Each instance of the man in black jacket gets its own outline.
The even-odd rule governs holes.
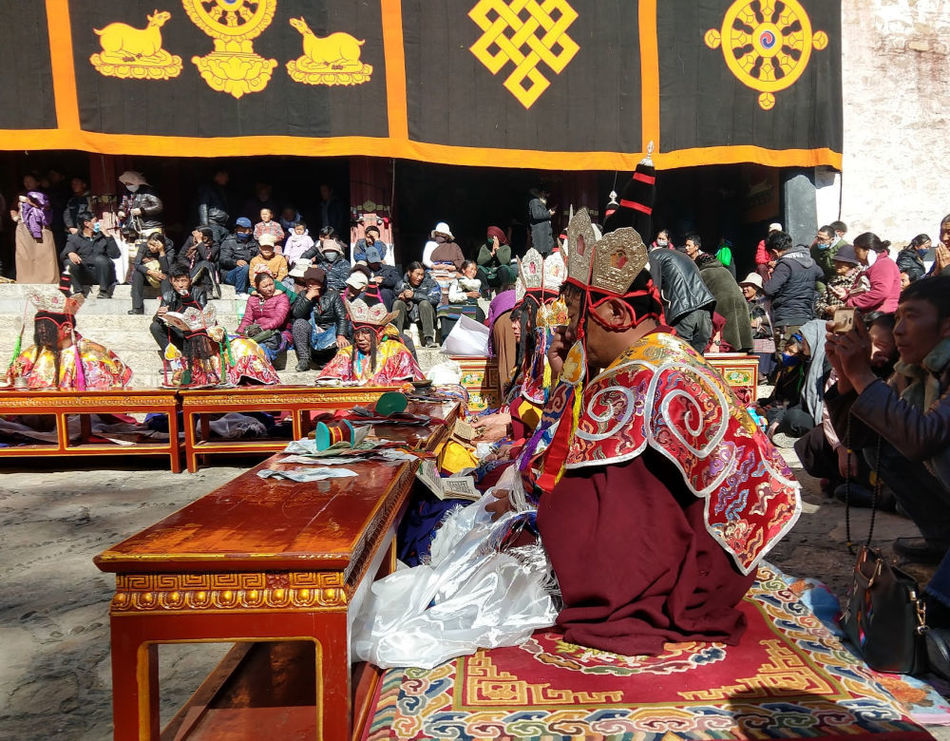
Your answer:
[[[424,266],[419,262],[411,262],[404,277],[397,289],[393,309],[397,314],[394,324],[401,334],[406,328],[406,324],[417,322],[421,324],[424,348],[435,345],[435,331],[436,309],[441,299],[441,288],[426,272]]]
[[[676,330],[677,335],[689,344],[699,353],[703,353],[713,332],[712,313],[716,304],[715,298],[706,286],[695,263],[685,254],[661,246],[651,250],[649,254],[649,271],[661,295],[666,322]]]
[[[111,299],[116,282],[114,259],[120,257],[121,253],[114,239],[103,234],[100,230],[99,220],[87,210],[80,217],[81,229],[76,233],[69,236],[60,256],[64,266],[68,268],[74,289],[85,296],[89,294],[91,284],[98,284],[99,288],[98,298]]]
[[[153,233],[139,247],[134,259],[131,286],[132,308],[128,313],[135,315],[144,315],[144,289],[147,282],[154,287],[158,287],[162,295],[173,289],[169,280],[170,269],[175,260],[171,242],[160,233]]]
[[[63,215],[64,224],[69,234],[75,234],[81,230],[81,217],[84,212],[92,212],[91,195],[87,181],[81,176],[72,177],[71,184],[72,196],[67,200]]]
[[[297,372],[303,372],[309,369],[311,357],[311,350],[321,351],[341,348],[350,344],[346,337],[348,320],[341,297],[337,291],[326,288],[327,274],[322,268],[311,267],[306,270],[303,277],[306,288],[304,292],[298,295],[292,306],[293,321],[292,330],[295,349],[298,359]]]
[[[141,173],[134,171],[126,171],[119,176],[119,180],[125,187],[127,192],[123,195],[118,213],[121,227],[135,232],[137,236],[144,237],[162,227],[163,204],[157,193],[147,182]]]
[[[167,325],[159,318],[169,312],[181,313],[191,307],[201,310],[207,303],[207,296],[205,290],[201,287],[193,287],[188,266],[181,263],[176,263],[171,266],[169,273],[170,290],[163,292],[161,303],[150,326],[150,332],[163,353],[170,343],[175,345],[180,351],[184,349],[185,334],[180,330]]]
[[[185,241],[177,255],[177,261],[189,265],[192,283],[203,286],[206,291],[213,292],[216,298],[220,298],[220,292],[218,286],[218,271],[217,266],[219,254],[219,245],[215,243],[213,230],[209,227],[201,226],[194,230]]]
[[[312,260],[315,266],[322,268],[327,274],[327,288],[343,293],[346,287],[346,282],[350,274],[351,268],[350,262],[344,257],[344,250],[337,238],[336,232],[330,227],[326,227],[320,230],[318,239],[312,247],[301,255],[301,260]]]
[[[815,305],[818,293],[816,284],[824,279],[824,272],[811,256],[806,245],[793,245],[791,237],[785,231],[771,232],[766,241],[767,249],[778,257],[772,276],[763,286],[763,291],[771,300],[771,317],[775,335],[776,352],[781,353],[791,335],[797,332],[802,325],[815,318]]]
[[[238,296],[247,295],[249,286],[249,271],[250,261],[260,252],[260,247],[257,241],[253,238],[251,221],[246,217],[240,217],[236,220],[234,232],[223,241],[221,245],[219,259],[219,267],[223,277],[223,283],[234,286]]]

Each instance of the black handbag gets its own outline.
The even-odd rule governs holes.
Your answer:
[[[905,572],[889,563],[879,551],[866,545],[859,548],[846,609],[842,616],[843,627],[853,646],[857,648],[868,665],[877,671],[904,674],[920,674],[927,670],[925,635],[927,631],[925,605],[916,580]]]
[[[841,623],[850,641],[871,668],[881,672],[905,674],[921,674],[927,672],[926,625],[926,606],[920,589],[915,579],[888,561],[881,552],[870,546],[881,487],[880,477],[874,479],[871,518],[867,542],[859,547],[846,607],[842,614]],[[846,480],[846,534],[849,551],[854,552],[850,529],[850,475]],[[877,460],[880,456],[880,441],[879,437]]]

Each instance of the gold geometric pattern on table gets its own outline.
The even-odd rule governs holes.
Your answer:
[[[775,105],[775,92],[788,88],[798,80],[807,66],[813,49],[820,51],[827,47],[830,39],[825,31],[813,31],[809,16],[798,0],[736,0],[725,13],[721,29],[709,29],[704,36],[705,44],[712,49],[721,48],[727,66],[737,79],[745,85],[760,92],[758,103],[763,110],[771,110]]]
[[[244,95],[265,89],[277,64],[277,60],[263,58],[254,51],[252,40],[261,34],[273,21],[277,0],[182,0],[183,7],[192,22],[213,40],[214,51],[203,57],[195,55],[191,60],[211,89],[227,93],[238,99]]]
[[[563,71],[581,48],[566,32],[579,15],[566,0],[479,0],[468,15],[484,33],[469,49],[479,61],[494,75],[510,63],[515,66],[503,84],[526,109],[530,108],[551,84],[540,68],[544,66],[556,75]]]

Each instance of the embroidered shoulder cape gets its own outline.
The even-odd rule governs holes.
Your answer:
[[[564,468],[573,469],[623,462],[638,457],[648,444],[674,462],[691,493],[706,500],[705,522],[708,532],[728,552],[744,575],[753,572],[759,561],[796,522],[802,507],[797,483],[782,457],[731,392],[718,372],[686,343],[667,332],[654,332],[638,340],[609,367],[586,386]]]

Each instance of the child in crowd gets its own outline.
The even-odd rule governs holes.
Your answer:
[[[259,243],[263,235],[270,235],[274,237],[274,245],[281,244],[284,239],[284,231],[280,223],[273,219],[273,213],[270,208],[265,207],[260,209],[260,215],[261,221],[254,226],[254,237]]]
[[[271,234],[263,234],[259,240],[260,253],[251,259],[249,272],[252,279],[262,267],[266,267],[267,271],[278,282],[284,281],[289,271],[287,261],[283,255],[276,254],[276,238]]]
[[[479,322],[484,321],[484,314],[478,304],[481,288],[481,282],[477,277],[477,264],[471,260],[465,260],[461,263],[459,276],[450,283],[448,297],[450,303],[439,308],[438,312],[441,328],[441,338],[445,339],[463,314]]]
[[[288,264],[291,267],[301,258],[303,254],[312,248],[314,244],[314,240],[309,235],[306,224],[302,221],[298,221],[293,227],[283,247],[282,253]]]

